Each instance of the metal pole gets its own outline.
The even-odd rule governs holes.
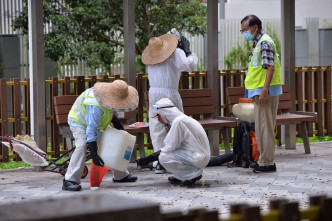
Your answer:
[[[213,100],[215,108],[214,112],[216,116],[219,112],[218,101],[218,94],[220,93],[218,90],[219,73],[218,72],[218,13],[218,0],[208,0],[207,7],[207,14],[208,42],[208,53],[207,57],[208,57],[207,79],[208,87],[212,89]],[[219,130],[211,130],[207,132],[212,150],[212,155],[219,155]]]
[[[295,0],[281,0],[281,14],[282,36],[282,60],[281,64],[282,66],[282,70],[284,74],[284,84],[295,85],[295,24]],[[296,125],[285,125],[285,149],[296,149]],[[290,91],[291,97],[292,107],[291,111],[294,112],[296,107],[295,105],[296,87],[290,87]]]
[[[136,69],[135,65],[136,59],[135,60],[136,55],[135,48],[135,1],[129,0],[125,0],[123,1],[124,5],[124,18],[123,16],[124,24],[124,65],[125,79],[128,84],[134,87],[136,87]],[[132,112],[130,121],[135,123],[136,119],[136,112]]]
[[[28,11],[29,33],[29,57],[30,95],[30,103],[31,109],[30,113],[31,131],[31,135],[42,150],[46,152],[47,150],[46,128],[45,97],[45,87],[44,64],[44,42],[43,19],[43,0],[28,0]]]

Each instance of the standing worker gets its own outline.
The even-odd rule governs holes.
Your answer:
[[[117,112],[130,111],[135,110],[138,104],[138,94],[135,88],[127,85],[127,83],[121,80],[116,80],[111,83],[96,83],[93,88],[90,88],[86,90],[77,98],[70,111],[68,117],[68,123],[73,134],[75,141],[76,147],[70,161],[63,183],[62,190],[73,191],[79,191],[81,188],[80,181],[84,168],[87,149],[88,148],[94,164],[98,166],[104,166],[103,160],[97,155],[98,145],[102,135],[102,131],[112,122],[115,128],[124,130],[120,120],[112,113]],[[119,171],[111,169],[113,174],[113,182],[135,182],[138,177],[130,175],[128,171]]]
[[[274,162],[276,145],[275,140],[275,132],[276,118],[279,100],[279,97],[282,93],[282,80],[279,57],[276,48],[276,46],[272,38],[265,33],[262,28],[262,22],[256,15],[249,15],[241,20],[241,32],[246,40],[250,40],[253,41],[252,49],[250,54],[245,81],[246,97],[252,98],[254,102],[255,122],[255,128],[256,138],[260,154],[258,162],[250,165],[254,173],[267,172],[276,172],[276,166]]]
[[[190,42],[184,37],[179,35],[176,29],[172,29],[171,34],[166,34],[159,37],[154,37],[149,40],[149,44],[142,53],[142,62],[148,66],[148,75],[150,88],[149,89],[149,109],[159,100],[163,98],[169,98],[179,110],[183,112],[182,100],[178,91],[179,81],[181,75],[181,71],[186,71],[190,72],[196,69],[198,60],[197,56],[190,51]],[[163,142],[167,133],[164,127],[157,119],[149,117],[149,128],[153,147],[155,152],[159,151],[163,145]],[[165,171],[159,163],[157,163],[155,173],[162,173]],[[151,113],[149,110],[149,116]]]
[[[207,166],[210,158],[210,145],[205,131],[199,122],[183,113],[176,107],[174,105],[171,100],[167,98],[163,98],[157,102],[152,107],[150,117],[158,119],[168,132],[159,156],[159,162],[166,170],[174,175],[167,178],[172,185],[190,186],[194,185],[194,183],[202,178],[203,168]]]

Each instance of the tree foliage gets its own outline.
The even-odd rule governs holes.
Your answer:
[[[43,1],[44,13],[44,24],[50,24],[50,31],[44,36],[45,46],[45,54],[55,61],[60,61],[68,63],[75,63],[79,60],[85,60],[89,67],[96,68],[102,66],[109,68],[109,66],[114,60],[116,53],[121,53],[124,46],[123,36],[124,32],[123,23],[123,0],[45,0]],[[174,0],[135,0],[135,18],[136,52],[139,56],[147,45],[150,38],[154,36],[158,36],[166,33],[172,28],[177,28],[180,33],[185,31],[191,34],[205,34],[206,30],[206,6],[198,0],[184,0],[180,1]],[[26,35],[28,31],[27,5],[15,21],[13,26],[17,29],[22,29]]]

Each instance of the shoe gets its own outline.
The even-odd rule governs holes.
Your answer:
[[[182,181],[178,179],[173,176],[169,176],[171,177],[168,177],[168,181],[173,185],[179,185],[183,182]]]
[[[260,167],[259,166],[258,163],[250,163],[249,167],[253,169],[256,168]]]
[[[276,172],[276,164],[268,166],[259,166],[255,168],[253,168],[253,172],[255,173],[268,172]]]
[[[134,176],[130,174],[124,178],[120,180],[115,180],[113,177],[113,182],[117,182],[121,183],[128,182],[134,182],[139,178],[136,176]]]
[[[155,168],[155,173],[158,174],[162,174],[167,172],[165,168],[158,162]]]
[[[71,181],[65,180],[64,178],[63,183],[62,189],[68,191],[80,191],[81,189],[81,185],[78,184],[78,183]]]
[[[193,186],[194,185],[196,181],[200,180],[202,177],[202,175],[199,176],[190,180],[186,180],[181,182],[180,185],[181,186]]]

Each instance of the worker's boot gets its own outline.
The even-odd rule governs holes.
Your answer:
[[[81,189],[81,185],[80,185],[77,183],[73,181],[69,181],[64,179],[63,182],[63,184],[62,189],[68,191],[80,191]]]
[[[158,162],[160,161],[157,161],[157,163],[155,167],[155,173],[158,174],[162,174],[167,172],[165,168]]]

